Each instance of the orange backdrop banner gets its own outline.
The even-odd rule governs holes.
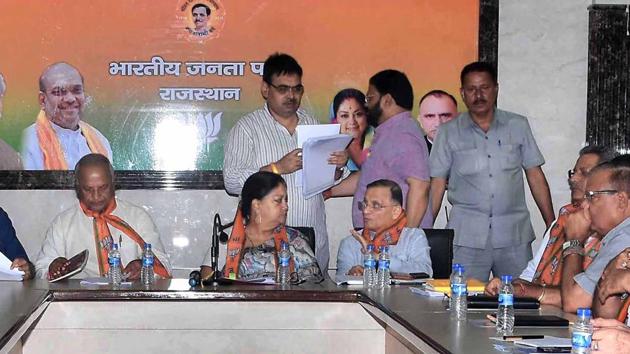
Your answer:
[[[17,151],[21,150],[22,131],[35,122],[38,110],[38,78],[48,65],[62,60],[75,66],[83,76],[86,98],[82,119],[98,129],[111,143],[115,169],[168,170],[221,170],[223,157],[223,143],[230,128],[239,117],[263,105],[260,88],[263,61],[273,52],[285,52],[295,57],[304,69],[303,83],[306,90],[301,105],[323,122],[327,121],[332,98],[341,89],[351,87],[366,91],[368,78],[381,69],[394,68],[407,73],[413,85],[416,100],[430,89],[441,88],[459,97],[459,72],[466,63],[476,60],[479,16],[479,1],[445,0],[347,1],[329,0],[308,1],[304,0],[107,0],[75,1],[3,0],[0,4],[0,69],[7,82],[0,136]],[[209,18],[198,20],[193,9],[199,3],[211,10]]]

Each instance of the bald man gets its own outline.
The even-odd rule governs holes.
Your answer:
[[[28,170],[66,170],[74,168],[79,159],[89,153],[98,153],[107,157],[111,162],[112,152],[108,140],[97,130],[82,120],[83,109],[85,104],[84,81],[82,76],[76,68],[64,62],[59,62],[46,67],[39,80],[39,104],[41,109],[35,123],[24,130],[22,141],[22,155],[24,168]]]
[[[19,156],[12,147],[7,144],[4,140],[0,139],[0,170],[22,170],[22,164],[21,160]],[[3,76],[0,72],[0,118],[2,115],[3,104],[3,100],[6,90],[6,84]]]
[[[55,217],[46,232],[44,241],[35,265],[38,277],[51,279],[65,273],[68,266],[68,259],[86,249],[90,250],[86,267],[74,278],[102,277],[106,276],[109,268],[107,257],[113,243],[118,244],[124,273],[132,281],[140,278],[142,252],[146,243],[150,243],[155,256],[154,268],[157,275],[166,278],[170,277],[171,267],[155,224],[147,212],[142,208],[115,197],[114,172],[109,160],[101,154],[87,154],[77,163],[75,171],[75,187],[78,200],[72,206]]]

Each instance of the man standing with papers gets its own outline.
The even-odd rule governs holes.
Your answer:
[[[324,274],[328,266],[329,256],[328,238],[326,226],[324,201],[321,193],[308,199],[303,196],[302,188],[296,183],[297,171],[302,169],[302,153],[298,146],[296,127],[300,125],[318,125],[317,120],[299,108],[304,90],[302,83],[302,69],[294,58],[286,54],[275,53],[265,61],[261,86],[261,94],[265,100],[265,106],[242,117],[230,131],[224,150],[224,182],[227,193],[239,195],[246,179],[256,171],[266,171],[280,174],[286,180],[289,205],[286,225],[314,227],[316,239],[315,255],[321,270]],[[347,152],[341,151],[330,155],[329,163],[338,166],[337,178],[341,177],[341,169],[347,163]]]
[[[407,227],[419,227],[428,228],[432,226],[433,220],[430,208],[428,208],[430,179],[428,161],[428,150],[421,129],[410,113],[413,108],[413,92],[411,84],[405,74],[396,70],[385,70],[376,74],[370,79],[366,99],[368,117],[373,125],[378,124],[369,152],[360,172],[354,174],[332,189],[332,196],[345,196],[354,194],[353,210],[352,214],[354,227],[363,227],[363,218],[357,204],[364,200],[367,184],[380,179],[389,179],[400,185],[403,193],[403,202],[407,215]]]
[[[10,269],[17,269],[24,272],[23,279],[27,280],[32,278],[34,267],[30,262],[24,249],[17,237],[15,230],[7,213],[0,207],[0,252],[13,263],[11,263]]]

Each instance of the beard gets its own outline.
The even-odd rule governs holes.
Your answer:
[[[377,103],[374,107],[370,108],[369,106],[367,109],[367,117],[368,123],[374,127],[378,127],[378,121],[383,112],[382,111],[379,104]]]

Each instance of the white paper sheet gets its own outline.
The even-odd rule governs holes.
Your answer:
[[[303,194],[306,200],[324,191],[335,184],[335,165],[331,165],[327,162],[328,158],[332,152],[344,150],[352,138],[351,136],[343,134],[338,134],[330,136],[311,138],[304,143],[303,148]]]
[[[309,139],[312,138],[335,135],[340,133],[340,124],[320,124],[318,125],[298,125],[296,129],[298,148],[303,148],[304,143]],[[296,176],[296,186],[302,186],[303,182],[303,170],[298,170]]]
[[[24,272],[17,269],[10,269],[12,262],[4,254],[0,253],[0,281],[22,281],[23,279]]]
[[[338,275],[340,276],[335,276],[335,283],[338,285],[363,285],[363,276]]]

